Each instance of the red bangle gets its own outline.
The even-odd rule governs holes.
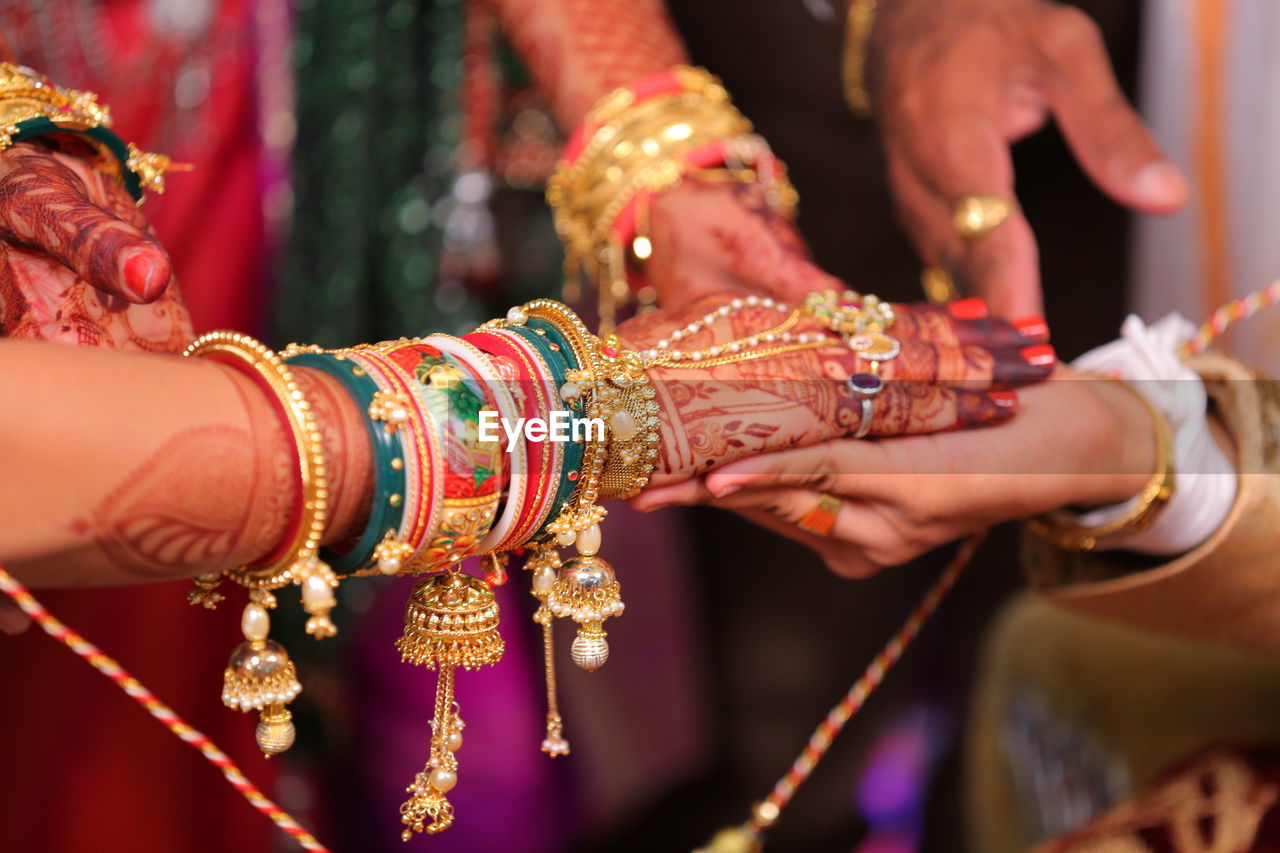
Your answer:
[[[233,368],[239,373],[247,377],[266,394],[282,425],[287,438],[292,460],[290,471],[297,471],[300,464],[296,442],[292,440],[292,427],[288,418],[288,413],[275,391],[259,373],[242,360],[211,353],[204,358]],[[245,567],[250,570],[265,567],[283,559],[294,543],[303,514],[303,490],[299,488],[298,498],[291,508],[288,532],[268,555]]]
[[[554,497],[554,485],[558,480],[558,444],[545,441],[532,443],[529,448],[529,488],[525,489],[524,505],[518,511],[518,521],[496,550],[506,550],[526,542],[540,527]],[[483,352],[511,360],[524,375],[520,382],[526,417],[541,417],[550,411],[554,389],[549,374],[541,375],[537,368],[537,356],[515,335],[497,330],[478,330],[463,337]]]

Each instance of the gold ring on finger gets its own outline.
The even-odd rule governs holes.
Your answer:
[[[1005,221],[1017,208],[1016,201],[998,196],[971,195],[961,198],[954,208],[952,215],[953,227],[962,239],[971,240],[979,238],[989,233]]]

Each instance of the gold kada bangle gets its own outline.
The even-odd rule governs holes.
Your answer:
[[[188,357],[219,357],[236,360],[248,365],[277,398],[290,428],[295,445],[302,494],[301,515],[291,542],[280,551],[280,557],[266,564],[241,567],[230,574],[238,583],[251,588],[276,589],[293,581],[302,582],[298,574],[307,561],[314,559],[319,549],[327,521],[329,492],[327,463],[317,422],[294,376],[279,356],[265,345],[249,336],[232,332],[219,331],[206,334],[192,343],[183,354]]]
[[[1170,428],[1166,418],[1142,393],[1122,380],[1119,384],[1139,399],[1153,419],[1156,442],[1156,472],[1141,491],[1133,508],[1122,517],[1106,524],[1095,527],[1086,527],[1073,523],[1065,513],[1055,511],[1027,520],[1026,525],[1029,530],[1046,541],[1064,550],[1079,551],[1093,550],[1101,538],[1129,529],[1138,531],[1148,529],[1167,505],[1175,493],[1176,481]]]

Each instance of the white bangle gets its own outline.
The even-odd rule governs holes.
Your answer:
[[[469,342],[446,335],[430,335],[422,340],[448,354],[470,367],[476,376],[493,391],[498,403],[500,417],[507,423],[516,423],[520,416],[520,410],[511,389],[493,370],[491,365],[481,351]],[[505,540],[516,520],[516,514],[524,502],[524,492],[528,485],[528,459],[527,446],[524,441],[517,440],[508,455],[511,462],[507,496],[500,516],[477,546],[475,553],[484,554],[495,550],[497,545]]]

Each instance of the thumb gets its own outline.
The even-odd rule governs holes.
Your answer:
[[[45,151],[17,145],[0,155],[0,238],[11,244],[51,256],[96,288],[135,303],[152,302],[164,292],[171,280],[171,266],[167,253],[145,231],[117,217],[90,201],[80,178]]]

